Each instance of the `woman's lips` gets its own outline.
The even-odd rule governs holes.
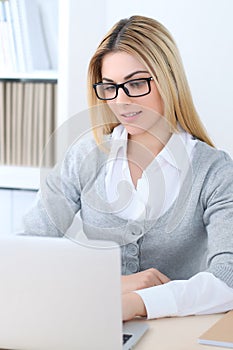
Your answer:
[[[124,119],[124,120],[129,121],[133,121],[137,119],[138,117],[142,112],[140,111],[136,112],[130,112],[122,114],[121,113],[121,117],[125,118]]]

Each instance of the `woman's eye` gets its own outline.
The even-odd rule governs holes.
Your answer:
[[[103,90],[106,91],[110,92],[115,90],[115,86],[111,86],[107,85],[109,86],[103,86]]]
[[[135,88],[139,88],[144,86],[145,85],[145,81],[134,81],[130,83],[130,87]]]

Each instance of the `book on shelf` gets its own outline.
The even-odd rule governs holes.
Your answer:
[[[201,344],[217,346],[229,348],[233,348],[233,310],[230,311],[223,315],[223,317],[219,320],[211,327],[204,333],[199,337],[198,342]]]
[[[0,81],[0,165],[39,167],[41,164],[42,156],[44,148],[54,130],[56,122],[56,83],[42,82],[36,82]],[[52,166],[54,161],[53,157],[54,155],[53,144],[46,153],[43,164],[45,166]]]
[[[17,66],[17,55],[15,42],[13,29],[12,22],[12,15],[10,7],[9,1],[4,1],[5,10],[6,16],[7,28],[9,44],[9,57],[11,64],[11,68],[13,72],[17,71],[18,67]]]
[[[12,105],[12,86],[11,82],[6,82],[5,91],[5,139],[5,162],[7,165],[11,164],[12,144],[11,134],[12,128],[12,115],[11,111]]]
[[[20,164],[22,159],[22,143],[23,145],[22,134],[23,119],[24,109],[24,87],[22,83],[20,82],[18,83],[17,84],[18,95],[17,106],[17,111],[16,130],[16,160],[15,164]]]
[[[25,59],[26,67],[28,71],[39,70],[43,70],[50,69],[50,67],[47,49],[45,43],[43,31],[41,21],[39,9],[37,1],[27,0],[10,0],[13,1],[18,2],[18,13],[22,30],[23,40],[23,47],[25,55]]]
[[[35,84],[33,83],[27,83],[25,86],[25,101],[24,122],[24,139],[23,160],[23,164],[28,165],[33,162],[32,161],[32,157],[33,139],[33,116],[34,118],[33,112],[34,94]]]
[[[11,125],[11,152],[10,163],[16,164],[17,152],[17,138],[16,140],[17,134],[17,127],[19,127],[18,122],[17,124],[18,111],[17,113],[18,95],[18,86],[17,82],[13,82],[12,85],[12,93],[11,91],[12,96],[11,115],[11,120],[12,118]]]
[[[11,15],[10,26],[11,24],[13,34],[15,50],[16,54],[16,59],[17,71],[26,71],[26,66],[24,50],[23,45],[23,33],[22,29],[21,20],[19,9],[19,4],[17,0],[9,0],[10,2],[9,3],[10,7],[9,11]]]
[[[58,39],[57,30],[58,15],[57,6],[57,1],[47,1],[43,2],[36,0],[0,0],[0,73],[5,73],[5,71],[14,72],[28,72],[53,70],[57,70],[57,43]]]
[[[31,132],[32,136],[31,137],[31,149],[30,153],[31,163],[34,167],[38,162],[38,153],[40,152],[39,147],[39,142],[38,138],[39,128],[39,92],[40,86],[44,84],[42,83],[34,83],[34,87],[33,106],[33,110],[31,124],[32,127]]]
[[[0,72],[2,72],[6,70],[15,71],[16,69],[16,56],[12,27],[10,23],[9,4],[7,1],[0,1]]]
[[[39,3],[40,12],[41,14],[42,24],[45,40],[46,45],[50,63],[51,67],[53,70],[57,70],[58,66],[58,1],[50,0],[49,2],[48,0]]]
[[[0,164],[4,164],[5,160],[5,102],[4,95],[5,97],[5,87],[3,82],[0,82]]]

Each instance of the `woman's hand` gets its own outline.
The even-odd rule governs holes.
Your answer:
[[[127,321],[132,319],[137,316],[146,316],[146,309],[142,299],[141,298],[137,293],[131,292],[130,293],[126,293],[122,295],[122,315],[123,321]]]
[[[154,268],[150,268],[150,269],[133,274],[132,275],[122,276],[122,294],[126,293],[154,286],[163,284],[169,282],[170,280],[169,278],[158,270]]]

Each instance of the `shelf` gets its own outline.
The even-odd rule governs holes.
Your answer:
[[[58,72],[53,70],[49,71],[43,71],[23,72],[17,72],[1,73],[0,71],[0,80],[27,80],[35,80],[50,81],[52,80],[53,81],[58,79]]]
[[[37,190],[39,189],[40,179],[40,168],[27,167],[11,166],[0,166],[0,188],[3,189],[16,189],[33,190]]]

